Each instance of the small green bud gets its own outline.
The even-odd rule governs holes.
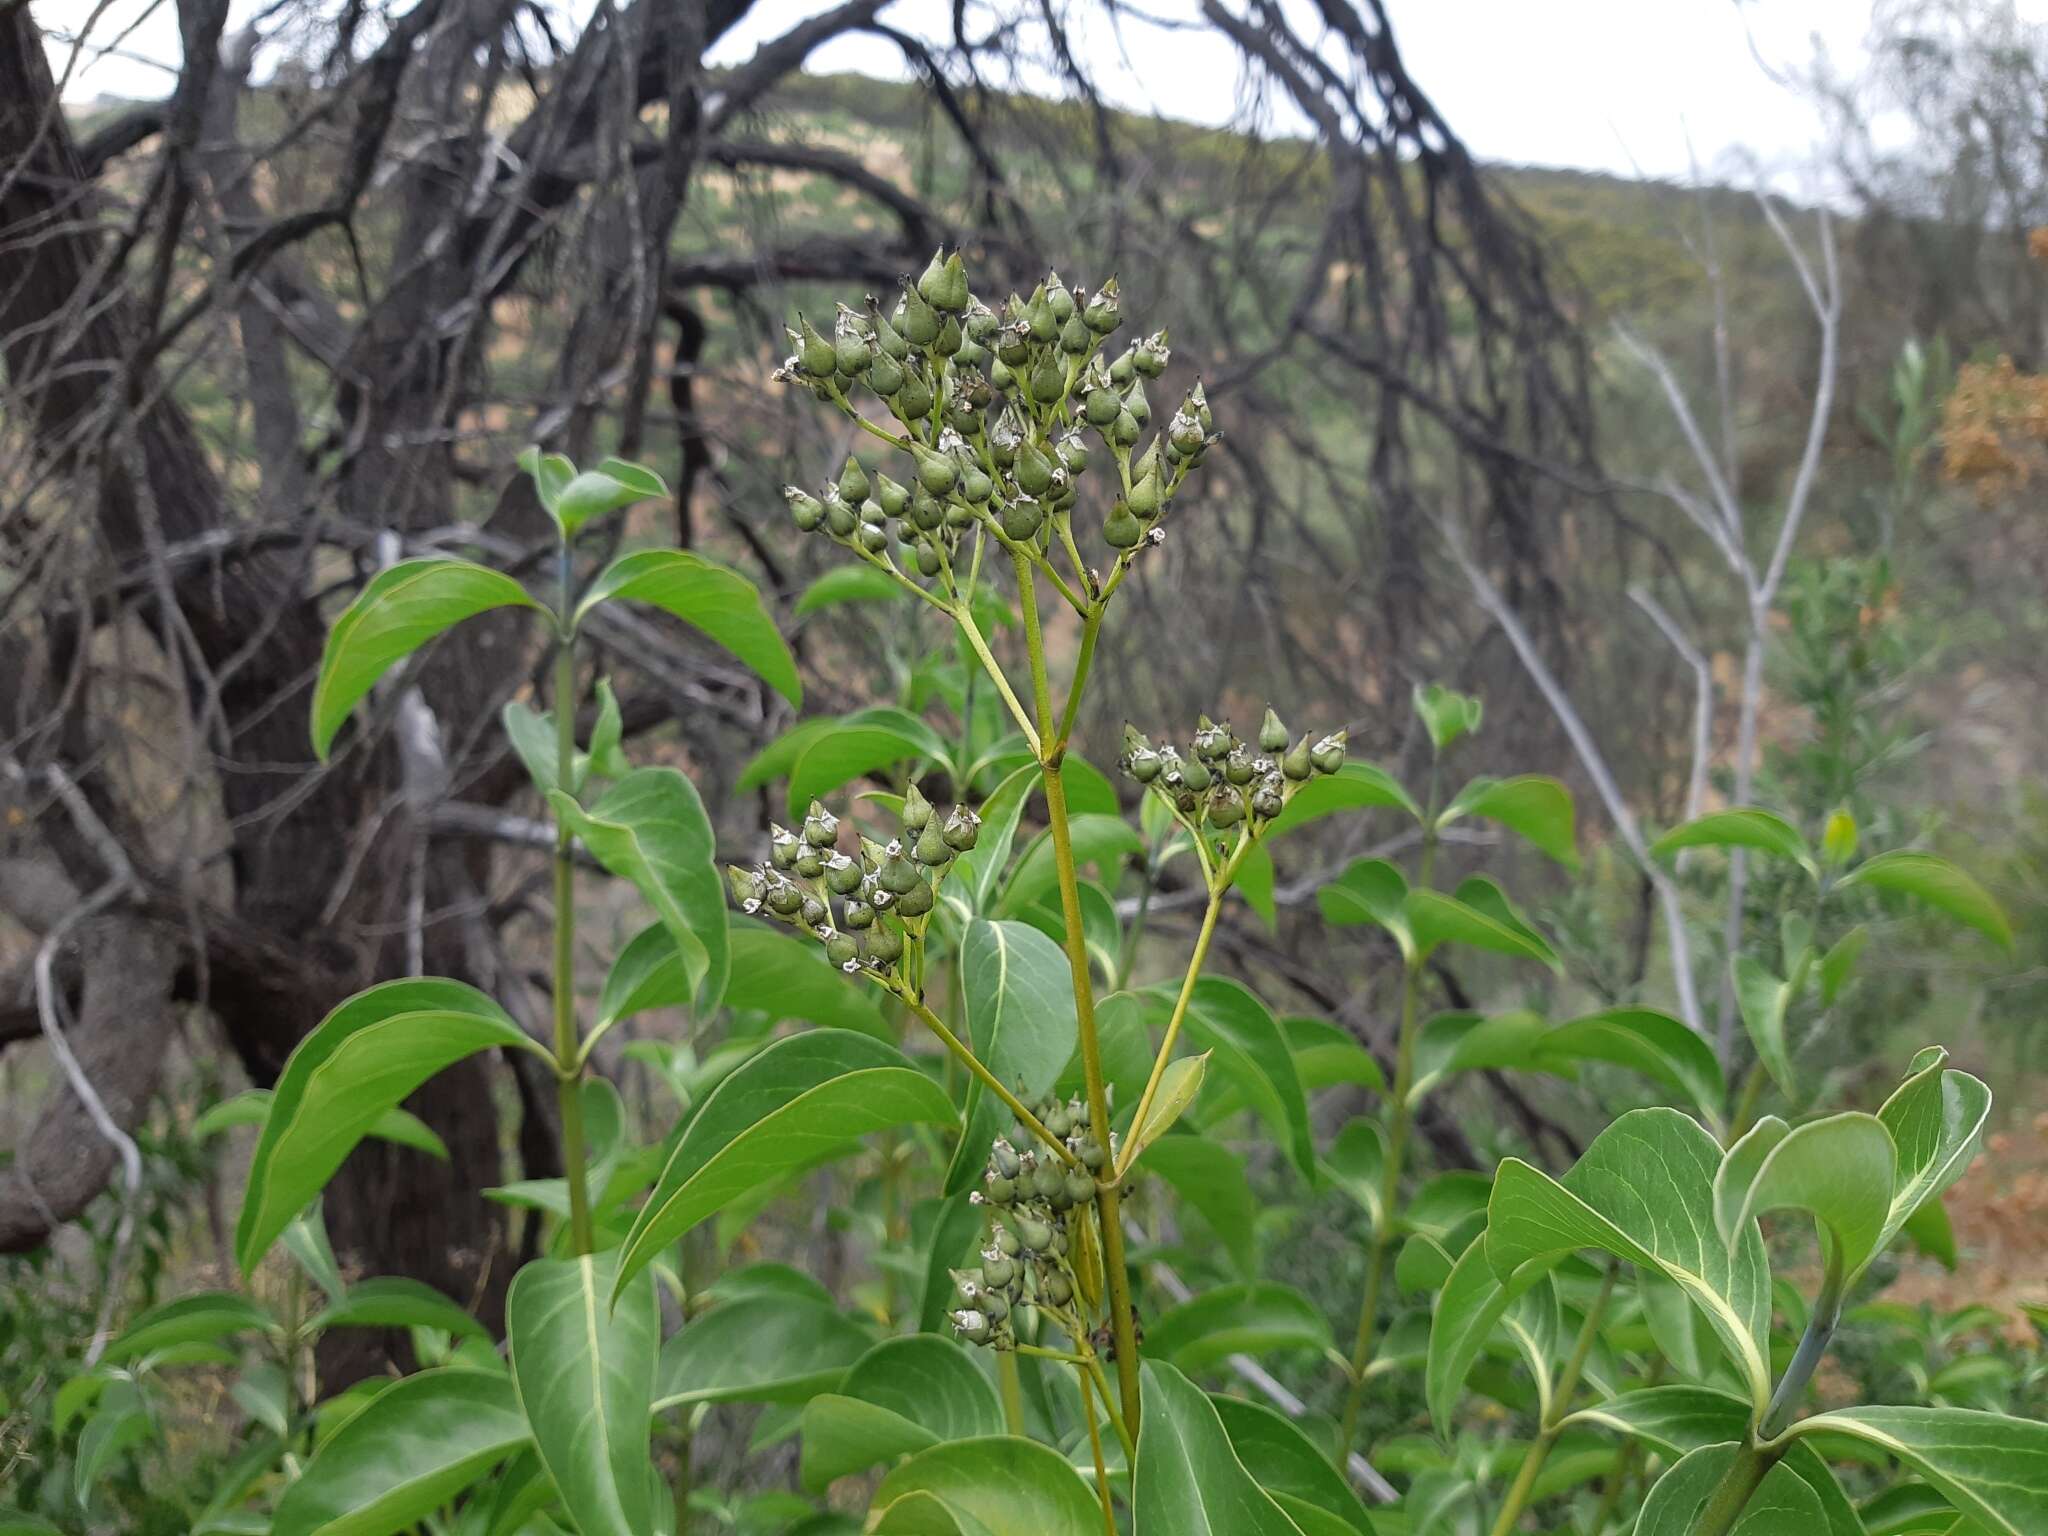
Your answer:
[[[1032,1172],[1031,1183],[1034,1192],[1039,1198],[1052,1200],[1064,1190],[1065,1176],[1058,1162],[1048,1156],[1037,1163]]]
[[[859,945],[851,935],[835,931],[825,941],[825,952],[828,960],[834,965],[850,972],[858,967]]]
[[[876,916],[875,909],[865,901],[849,900],[843,904],[841,926],[849,931],[860,932],[867,930],[873,925]]]
[[[1144,537],[1144,530],[1126,502],[1119,498],[1113,506],[1103,525],[1103,536],[1106,543],[1119,550],[1127,550],[1136,547]]]
[[[1012,391],[1017,386],[1014,371],[1010,365],[997,358],[987,365],[987,376],[994,390],[1005,393]]]
[[[1009,1317],[1010,1307],[1008,1299],[994,1290],[984,1296],[980,1304],[980,1310],[995,1324],[999,1325]]]
[[[1094,343],[1094,336],[1078,315],[1068,319],[1062,326],[1059,338],[1059,347],[1063,353],[1076,356],[1085,354]]]
[[[1268,753],[1284,751],[1288,743],[1288,732],[1275,711],[1269,706],[1264,712],[1259,735],[1259,744],[1262,750]]]
[[[946,310],[952,307],[946,301],[949,296],[943,248],[935,252],[916,284],[916,292],[935,309]]]
[[[1204,759],[1213,760],[1227,755],[1236,742],[1228,726],[1218,724],[1203,715],[1198,717],[1198,727],[1194,737],[1193,744],[1196,754]]]
[[[814,798],[807,811],[802,828],[803,841],[815,848],[830,848],[837,842],[838,818]]]
[[[1028,363],[1032,354],[1031,330],[1028,321],[1021,321],[1004,327],[997,333],[995,348],[998,361],[1011,370],[1020,369]]]
[[[1115,445],[1127,448],[1135,445],[1142,433],[1142,428],[1136,417],[1127,409],[1122,409],[1107,435]]]
[[[906,370],[904,379],[890,403],[893,412],[906,423],[924,420],[929,416],[934,400],[932,389],[919,372]]]
[[[1136,347],[1133,361],[1136,372],[1147,378],[1157,378],[1163,373],[1170,360],[1170,350],[1167,345],[1167,333],[1162,329],[1147,338]]]
[[[931,822],[935,813],[929,801],[922,793],[917,784],[911,782],[906,791],[902,813],[902,826],[907,835],[915,835]]]
[[[1017,1279],[1018,1267],[1015,1261],[1016,1248],[1005,1250],[1000,1241],[1001,1236],[1007,1235],[1006,1229],[997,1226],[998,1237],[981,1255],[983,1262],[981,1267],[986,1285],[993,1289],[1006,1289]]]
[[[892,518],[901,518],[910,504],[911,496],[910,490],[884,473],[876,472],[874,496],[884,516]]]
[[[866,954],[869,961],[884,967],[892,965],[901,958],[904,948],[904,937],[901,929],[892,923],[876,922],[866,934]]]
[[[1134,380],[1123,396],[1124,407],[1134,418],[1142,428],[1150,424],[1152,415],[1149,399],[1142,380]]]
[[[838,496],[836,487],[831,487],[824,503],[828,533],[838,538],[845,539],[851,537],[859,528],[859,518],[854,506]]]
[[[1001,526],[1006,537],[1017,543],[1027,542],[1034,537],[1043,523],[1044,513],[1042,506],[1031,498],[1020,498],[1003,509],[1000,518]]]
[[[820,334],[800,312],[798,316],[799,328],[799,358],[804,372],[821,378],[830,378],[837,370],[837,354],[833,344]]]
[[[1204,434],[1214,432],[1214,421],[1202,382],[1198,379],[1189,394],[1188,402],[1193,411]]]
[[[791,511],[793,519],[800,530],[807,533],[815,530],[825,521],[826,511],[824,504],[795,485],[785,485],[782,491]]]
[[[921,448],[916,451],[919,483],[934,496],[945,496],[955,488],[959,478],[958,467],[950,457]]]
[[[929,867],[945,864],[952,858],[952,851],[944,841],[941,827],[935,822],[929,820],[918,835],[911,854],[916,861]]]
[[[1084,417],[1090,426],[1105,428],[1115,422],[1122,409],[1122,403],[1118,396],[1109,389],[1098,388],[1090,390],[1086,397],[1083,408]]]
[[[936,337],[931,344],[931,350],[940,357],[952,357],[958,354],[964,345],[964,337],[958,320],[949,314],[944,320]]]
[[[767,891],[767,879],[758,870],[729,865],[726,870],[729,891],[734,903],[750,916],[762,907]]]
[[[1014,464],[1017,453],[1026,438],[1023,425],[1014,408],[1007,405],[989,430],[988,441],[992,457],[999,468],[1007,470]]]
[[[1120,390],[1130,385],[1137,377],[1135,362],[1136,348],[1128,348],[1109,364],[1108,376],[1113,386]]]
[[[869,498],[872,488],[869,477],[857,456],[848,456],[837,483],[840,496],[850,504],[859,505]]]
[[[990,476],[976,463],[963,468],[959,489],[963,498],[974,505],[984,505],[993,494],[994,485]]]
[[[1307,780],[1313,772],[1309,739],[1305,736],[1281,757],[1281,771],[1287,779],[1298,783]]]
[[[794,866],[794,873],[804,879],[817,879],[823,872],[824,864],[822,855],[819,850],[805,845],[798,852]]]
[[[1054,466],[1050,460],[1033,444],[1027,441],[1018,448],[1013,474],[1019,487],[1029,496],[1042,497],[1051,486]]]
[[[1348,732],[1341,729],[1324,737],[1311,748],[1310,756],[1312,765],[1318,773],[1333,774],[1341,768],[1345,759]]]
[[[1173,450],[1185,457],[1192,457],[1200,453],[1206,445],[1206,437],[1197,419],[1184,408],[1175,413],[1168,425],[1166,433],[1168,443]]]
[[[1063,325],[1077,314],[1077,304],[1073,295],[1056,273],[1052,271],[1048,278],[1045,290],[1046,303],[1055,320]]]
[[[885,398],[897,395],[906,380],[904,368],[900,363],[884,354],[878,354],[871,363],[867,373],[867,382],[876,394]]]
[[[798,839],[791,831],[775,823],[771,828],[771,861],[775,869],[785,871],[792,868],[801,849]]]
[[[931,911],[934,904],[932,887],[919,877],[908,891],[897,894],[895,909],[901,916],[912,918],[922,917]]]
[[[1029,378],[1029,391],[1032,399],[1041,404],[1049,405],[1058,402],[1065,394],[1065,380],[1063,371],[1056,361],[1048,358],[1039,363],[1032,371]]]
[[[1056,451],[1061,466],[1067,470],[1071,476],[1079,476],[1087,471],[1090,460],[1090,450],[1077,428],[1062,435],[1058,441]]]
[[[1050,304],[1045,287],[1041,285],[1026,308],[1026,318],[1030,339],[1042,344],[1049,344],[1057,339],[1061,322]]]
[[[937,337],[942,324],[939,314],[914,288],[905,288],[897,314],[897,324],[903,335],[913,346],[928,347]]]
[[[900,364],[909,357],[909,345],[901,333],[881,309],[878,301],[871,296],[867,300],[870,326],[880,355]]]
[[[1082,1139],[1075,1151],[1083,1166],[1092,1171],[1099,1171],[1107,1164],[1107,1156],[1104,1148],[1091,1134]]]
[[[957,852],[973,850],[977,843],[980,818],[977,813],[963,806],[956,805],[949,815],[942,831],[942,837],[947,846]]]
[[[1183,759],[1180,766],[1182,786],[1189,790],[1199,793],[1209,788],[1214,778],[1208,766],[1199,756]]]
[[[900,843],[892,842],[889,846],[886,858],[879,872],[878,879],[882,888],[899,898],[922,883],[916,870],[903,856]]]

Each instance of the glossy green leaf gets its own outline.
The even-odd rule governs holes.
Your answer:
[[[943,1442],[915,1455],[886,1475],[876,1489],[870,1507],[884,1512],[908,1496],[925,1494],[973,1519],[992,1536],[1097,1536],[1101,1528],[1100,1508],[1093,1491],[1062,1455],[1034,1441],[1004,1435]],[[898,1525],[897,1529],[921,1530],[927,1527]]]
[[[1184,1202],[1200,1213],[1242,1273],[1253,1274],[1257,1266],[1254,1231],[1258,1209],[1251,1190],[1243,1157],[1227,1146],[1200,1136],[1164,1136],[1153,1142],[1143,1164],[1146,1172],[1165,1181]]]
[[[1598,1061],[1627,1068],[1690,1100],[1711,1123],[1718,1124],[1726,1106],[1726,1086],[1722,1068],[1708,1040],[1679,1020],[1649,1009],[1629,1007],[1608,1010],[1559,1024],[1544,1038],[1542,1054],[1577,1061]]]
[[[1952,1505],[1934,1488],[1917,1480],[1898,1483],[1874,1495],[1860,1506],[1859,1514],[1868,1536],[1945,1536],[1960,1518]]]
[[[762,924],[734,921],[729,939],[733,967],[724,1000],[728,1007],[757,1010],[779,1020],[800,1020],[826,1027],[852,1030],[882,1038],[892,1037],[871,983],[859,978],[850,978],[826,961],[819,946]]]
[[[1527,1261],[1508,1273],[1498,1273],[1489,1261],[1486,1242],[1473,1242],[1458,1259],[1437,1298],[1431,1320],[1425,1372],[1425,1389],[1431,1417],[1443,1434],[1455,1429],[1452,1416],[1475,1362],[1515,1301],[1545,1278],[1562,1254]]]
[[[675,768],[653,767],[634,771],[613,785],[587,812],[561,791],[549,796],[557,816],[608,871],[631,882],[655,910],[680,953],[700,1011],[714,1009],[723,998],[730,971],[727,893],[715,860],[715,837],[692,781]]]
[[[1897,1458],[1943,1493],[1952,1503],[1997,1536],[2036,1536],[2048,1528],[2048,1423],[1969,1409],[1913,1406],[1866,1406],[1829,1411],[1798,1422],[1790,1432],[1795,1435],[1840,1434],[1865,1442]]]
[[[452,1334],[489,1340],[485,1328],[458,1304],[430,1286],[406,1277],[388,1276],[360,1281],[311,1320],[307,1329],[315,1333],[338,1327],[435,1328]]]
[[[1338,1187],[1353,1198],[1366,1212],[1373,1226],[1377,1228],[1382,1219],[1383,1181],[1386,1153],[1385,1135],[1375,1121],[1360,1115],[1348,1121],[1335,1137],[1325,1166]]]
[[[686,551],[674,549],[647,549],[620,556],[597,576],[575,610],[578,623],[599,604],[616,598],[642,602],[669,612],[721,646],[795,705],[801,707],[803,690],[793,657],[762,602],[755,585],[733,570]]]
[[[1410,892],[1405,903],[1406,919],[1418,953],[1426,954],[1445,943],[1457,943],[1514,957],[1535,960],[1562,975],[1562,965],[1548,941],[1516,910],[1496,883],[1483,876],[1473,876],[1462,882],[1453,896],[1422,888]]]
[[[1268,838],[1289,832],[1326,815],[1352,809],[1399,808],[1419,822],[1424,812],[1398,781],[1384,770],[1364,762],[1346,762],[1334,775],[1318,776],[1302,784],[1289,799],[1280,816],[1271,821],[1265,834]]]
[[[1415,1073],[1410,1102],[1419,1101],[1449,1076],[1464,1071],[1493,1070],[1522,1070],[1536,1067],[1550,1027],[1540,1015],[1523,1010],[1488,1016],[1470,1012],[1436,1014],[1421,1027],[1415,1049]]]
[[[1762,1410],[1770,1391],[1767,1339],[1771,1307],[1769,1268],[1760,1233],[1752,1226],[1740,1233],[1733,1247],[1723,1242],[1715,1223],[1714,1180],[1723,1158],[1720,1146],[1695,1120],[1675,1110],[1658,1108],[1628,1112],[1602,1132],[1560,1182],[1514,1157],[1501,1163],[1490,1202],[1485,1248],[1490,1264],[1505,1281],[1530,1264],[1543,1263],[1577,1249],[1594,1248],[1641,1267],[1653,1268],[1678,1285],[1711,1323]]]
[[[1270,827],[1268,837],[1246,850],[1239,861],[1230,888],[1238,893],[1269,930],[1277,925],[1276,872],[1267,842],[1270,837]]]
[[[1655,1482],[1645,1502],[1636,1527],[1636,1536],[1689,1536],[1699,1512],[1720,1485],[1741,1448],[1731,1443],[1693,1450]],[[1728,1536],[1813,1536],[1825,1526],[1825,1515],[1817,1494],[1790,1468],[1779,1463],[1767,1472],[1740,1515],[1728,1529]]]
[[[610,461],[631,474],[616,475],[603,469],[589,470],[577,474],[559,490],[552,511],[566,534],[573,536],[589,521],[642,500],[667,495],[666,488],[657,476],[637,466],[626,466],[620,461]]]
[[[1144,1411],[1138,1440],[1131,1495],[1133,1536],[1300,1536],[1300,1530],[1245,1466],[1211,1401],[1177,1369],[1154,1359],[1145,1361],[1142,1380]]]
[[[532,477],[537,498],[552,518],[562,492],[577,473],[572,460],[559,453],[544,453],[538,445],[529,445],[520,451],[515,461],[518,467]]]
[[[109,1366],[184,1344],[216,1341],[243,1332],[271,1332],[280,1326],[268,1310],[249,1298],[232,1292],[205,1292],[162,1303],[143,1313],[107,1345],[101,1357]]]
[[[1469,782],[1440,814],[1436,825],[1443,827],[1464,816],[1476,816],[1496,822],[1568,868],[1577,868],[1574,808],[1570,793],[1558,779],[1537,775],[1525,775],[1503,780],[1481,777]]]
[[[463,983],[433,977],[381,983],[341,1003],[295,1048],[277,1082],[268,1116],[254,1152],[236,1235],[236,1257],[244,1273],[251,1273],[271,1244],[334,1173],[356,1143],[423,1082],[457,1060],[492,1047],[530,1049],[545,1055],[493,1000]]]
[[[691,1320],[663,1346],[655,1401],[660,1411],[697,1402],[742,1401],[800,1404],[820,1392],[836,1390],[847,1368],[869,1348],[871,1336],[833,1303],[765,1293],[726,1302]]]
[[[1028,1103],[1045,1095],[1077,1048],[1078,1033],[1070,967],[1061,949],[1037,929],[1018,921],[970,920],[960,943],[964,1035],[974,1052],[1004,1084]],[[1013,1121],[1008,1109],[976,1079],[967,1090],[963,1135],[944,1186],[948,1195],[960,1193],[978,1181],[991,1144]]]
[[[963,917],[988,912],[994,904],[1025,807],[1040,782],[1040,771],[1035,762],[1014,769],[1003,778],[979,808],[982,824],[976,847],[957,856],[940,898],[950,905],[965,900],[965,908],[957,908]]]
[[[1069,828],[1076,867],[1095,864],[1113,876],[1122,858],[1144,850],[1138,832],[1119,816],[1079,814],[1070,817]],[[1050,830],[1036,837],[1019,860],[1000,898],[999,910],[1011,915],[1033,904],[1056,889],[1057,874]]]
[[[1732,1246],[1758,1216],[1777,1210],[1794,1209],[1810,1213],[1823,1236],[1825,1250],[1848,1283],[1858,1276],[1881,1242],[1892,1199],[1896,1160],[1891,1134],[1875,1116],[1846,1112],[1788,1129],[1783,1121],[1766,1116],[1730,1150],[1714,1182],[1716,1217],[1724,1241]]]
[[[195,1140],[203,1140],[233,1127],[264,1124],[274,1096],[270,1090],[251,1087],[212,1106],[194,1121],[191,1133]],[[438,1134],[411,1112],[395,1107],[380,1117],[364,1134],[419,1150],[442,1161],[448,1161],[448,1149]]]
[[[947,1338],[926,1334],[885,1340],[864,1353],[844,1374],[836,1393],[818,1396],[806,1404],[803,1419],[802,1479],[805,1487],[818,1492],[838,1478],[946,1440],[979,1438],[1003,1433],[1003,1415],[994,1387],[962,1346]]]
[[[801,818],[812,801],[823,799],[854,780],[902,764],[946,763],[946,745],[924,722],[899,710],[871,709],[841,720],[835,728],[808,742],[790,767],[787,806],[792,819]]]
[[[607,973],[599,999],[597,1027],[607,1027],[622,1019],[657,1008],[688,1006],[693,983],[683,957],[665,923],[658,921],[641,930],[617,955]],[[728,942],[736,943],[741,929],[733,923]]]
[[[1153,1147],[1199,1097],[1204,1083],[1211,1052],[1178,1057],[1168,1063],[1142,1125],[1134,1127],[1129,1138],[1127,1157],[1135,1164],[1136,1159]]]
[[[334,737],[354,707],[391,668],[421,646],[463,620],[494,609],[510,606],[539,607],[514,578],[470,562],[447,557],[402,561],[383,570],[366,585],[328,631],[310,709],[311,742],[318,758],[326,762]]]
[[[850,1147],[870,1132],[910,1123],[952,1125],[955,1110],[941,1088],[886,1043],[846,1030],[816,1030],[775,1041],[718,1084],[689,1123],[627,1238],[621,1279],[630,1279],[669,1244],[729,1202]]]
[[[1991,1109],[1992,1095],[1987,1086],[1973,1075],[1943,1068],[1944,1051],[1924,1050],[1915,1062],[1916,1069],[1879,1110],[1878,1117],[1890,1133],[1898,1153],[1897,1182],[1879,1246],[1887,1245],[1917,1212],[1952,1186],[1969,1168]]]
[[[1266,1406],[1221,1395],[1209,1399],[1241,1463],[1256,1470],[1257,1479],[1266,1492],[1281,1500],[1294,1499],[1322,1511],[1359,1536],[1372,1536],[1374,1526],[1346,1478],[1295,1423]]]
[[[381,1391],[332,1435],[278,1502],[272,1536],[384,1536],[411,1529],[484,1476],[490,1468],[530,1442],[530,1432],[510,1379],[492,1373],[452,1367],[406,1377]]]
[[[1397,939],[1405,956],[1411,954],[1415,946],[1407,915],[1408,883],[1399,869],[1384,859],[1359,859],[1317,890],[1318,906],[1325,920],[1334,926],[1376,925],[1387,929]]]
[[[515,1275],[505,1300],[510,1373],[540,1458],[581,1536],[642,1536],[650,1522],[648,1469],[654,1375],[660,1343],[660,1323],[653,1276],[620,1276],[617,1251],[600,1255],[531,1261]]]
[[[1176,1306],[1146,1323],[1145,1350],[1149,1358],[1168,1361],[1184,1372],[1199,1372],[1235,1353],[1256,1355],[1285,1350],[1323,1351],[1334,1346],[1329,1322],[1318,1307],[1294,1287],[1269,1280],[1222,1285]]]
[[[1844,875],[1838,883],[1838,890],[1860,886],[1910,896],[1946,913],[2009,949],[2013,940],[2008,919],[1993,898],[1972,877],[1945,859],[1923,852],[1902,850],[1879,854]]]
[[[1212,1056],[1211,1069],[1232,1078],[1308,1182],[1315,1181],[1315,1156],[1307,1103],[1287,1041],[1277,1021],[1261,1001],[1239,982],[1219,977],[1204,977],[1195,984],[1182,1028],[1186,1036]],[[1156,1012],[1169,1012],[1178,987],[1167,985],[1150,991]]]
[[[1745,1434],[1751,1421],[1752,1407],[1740,1397],[1708,1387],[1681,1384],[1636,1389],[1569,1414],[1567,1423],[1598,1425],[1641,1440],[1674,1459],[1700,1448],[1726,1442]]]
[[[1811,873],[1816,867],[1811,853],[1797,828],[1777,814],[1755,807],[1741,807],[1712,812],[1685,823],[1660,837],[1650,848],[1651,857],[1663,858],[1683,849],[1695,847],[1737,847],[1764,852],[1797,863]]]
[[[880,568],[863,564],[835,566],[811,582],[798,598],[793,612],[800,618],[841,604],[860,602],[891,602],[906,599],[910,595],[897,580]]]
[[[1295,1016],[1281,1020],[1305,1092],[1341,1085],[1361,1086],[1384,1093],[1387,1085],[1380,1064],[1347,1030],[1327,1020],[1313,1017]]]
[[[1783,1093],[1796,1098],[1796,1088],[1785,1033],[1786,1017],[1791,1000],[1790,985],[1749,954],[1738,954],[1733,962],[1734,986],[1740,1014],[1759,1059]]]

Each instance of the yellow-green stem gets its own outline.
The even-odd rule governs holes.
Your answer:
[[[1015,560],[1039,738],[1046,746],[1040,757],[1063,918],[1064,946],[1069,962],[1092,1135],[1105,1149],[1111,1145],[1111,1120],[1094,1008],[1092,979],[1078,891],[1078,876],[1063,778],[1063,747],[1053,739],[1053,713],[1036,592],[1029,561]],[[1139,1359],[1120,1211],[1120,1184],[1113,1176],[1098,1180],[1096,1200],[1124,1427],[1129,1435],[1137,1435],[1140,1421]]]
[[[582,1064],[576,1019],[574,934],[575,904],[572,834],[567,823],[558,816],[553,867],[554,924],[553,1047],[557,1068],[559,1113],[562,1130],[562,1156],[570,1213],[571,1238],[576,1255],[593,1252],[594,1238],[586,1184],[586,1153],[580,1089]],[[571,561],[566,541],[559,554],[563,630],[558,649],[554,697],[557,731],[557,782],[564,794],[572,792],[577,700],[571,601]]]
[[[1097,1490],[1104,1523],[1105,1536],[1118,1536],[1115,1523],[1110,1486],[1102,1443],[1093,1405],[1093,1395],[1090,1377],[1085,1369],[1078,1373],[1081,1400],[1095,1469]]]
[[[1492,1528],[1492,1536],[1510,1536],[1531,1498],[1537,1480],[1558,1437],[1614,1287],[1616,1270],[1611,1263],[1605,1270],[1600,1291],[1586,1314],[1573,1351],[1560,1375],[1536,1440],[1531,1444]]]
[[[915,993],[906,989],[897,993],[911,1010],[941,1041],[955,1058],[1009,1109],[1019,1122],[1070,1167],[1079,1167],[1079,1159],[1016,1096],[950,1029]]]
[[[962,602],[951,610],[955,621],[1022,731],[1034,755],[1041,752],[1041,734],[1012,688],[968,610],[966,603]],[[1019,561],[1019,570],[1028,572],[1028,564]]]
[[[1728,1536],[1769,1471],[1784,1454],[1785,1446],[1768,1447],[1746,1442],[1739,1450],[1717,1488],[1695,1518],[1689,1536]]]
[[[999,1390],[1007,1432],[1012,1436],[1022,1438],[1027,1432],[1021,1385],[1021,1374],[1016,1355],[1007,1351],[997,1352],[997,1370]]]
[[[1144,1125],[1164,1075],[1190,1004],[1193,990],[1200,977],[1217,924],[1227,887],[1219,886],[1209,897],[1192,954],[1160,1047],[1131,1122],[1133,1137],[1117,1166],[1114,1177],[1119,1184],[1124,1181],[1139,1151],[1135,1133]]]

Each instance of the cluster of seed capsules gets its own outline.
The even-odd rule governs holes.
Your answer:
[[[1163,796],[1181,819],[1221,830],[1235,827],[1249,819],[1254,831],[1277,816],[1298,787],[1312,778],[1337,773],[1345,760],[1347,733],[1341,729],[1312,742],[1306,734],[1289,745],[1289,731],[1270,706],[1265,712],[1255,746],[1238,739],[1228,726],[1201,715],[1189,750],[1184,754],[1171,742],[1157,747],[1127,723],[1120,767],[1142,785]]]
[[[803,317],[788,332],[794,350],[774,377],[803,384],[852,415],[860,387],[882,400],[898,422],[915,471],[908,486],[850,456],[838,479],[815,496],[792,484],[784,491],[799,529],[824,533],[878,563],[886,559],[892,531],[926,578],[949,573],[964,531],[985,525],[1012,545],[1046,551],[1055,537],[1069,538],[1078,482],[1091,466],[1090,428],[1117,466],[1117,492],[1100,528],[1105,542],[1122,553],[1163,540],[1160,522],[1187,474],[1218,439],[1200,382],[1141,453],[1136,447],[1154,419],[1145,384],[1162,376],[1171,356],[1162,330],[1106,361],[1102,348],[1123,321],[1114,278],[1091,294],[1069,289],[1054,272],[1026,299],[1012,293],[999,312],[971,295],[961,256],[938,253],[890,314],[870,295],[866,315],[842,305],[830,340]]]
[[[1005,1351],[1016,1347],[1015,1309],[1026,1305],[1049,1313],[1072,1332],[1082,1330],[1073,1310],[1077,1281],[1070,1255],[1074,1222],[1096,1195],[1095,1175],[1109,1164],[1115,1146],[1105,1149],[1090,1130],[1085,1104],[1051,1098],[1032,1110],[1048,1131],[1061,1138],[1079,1165],[1070,1167],[1022,1126],[993,1143],[982,1187],[971,1198],[991,1212],[991,1240],[975,1267],[950,1271],[959,1307],[951,1315],[952,1326],[967,1341]]]
[[[938,889],[956,856],[976,846],[980,823],[977,813],[958,805],[943,819],[913,784],[904,798],[901,837],[883,845],[862,836],[857,857],[839,850],[840,819],[814,800],[797,834],[777,824],[772,829],[769,861],[754,867],[727,866],[728,885],[735,902],[748,915],[764,913],[814,934],[830,960],[847,973],[892,971],[903,956],[907,937],[921,935]]]

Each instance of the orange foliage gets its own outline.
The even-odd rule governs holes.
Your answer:
[[[2048,470],[2048,375],[2021,373],[2006,355],[1991,364],[1964,364],[1944,408],[1940,430],[1944,476],[1952,482],[1971,485],[1984,500],[2029,481],[2037,471]],[[2036,241],[2048,231],[2035,231]]]

